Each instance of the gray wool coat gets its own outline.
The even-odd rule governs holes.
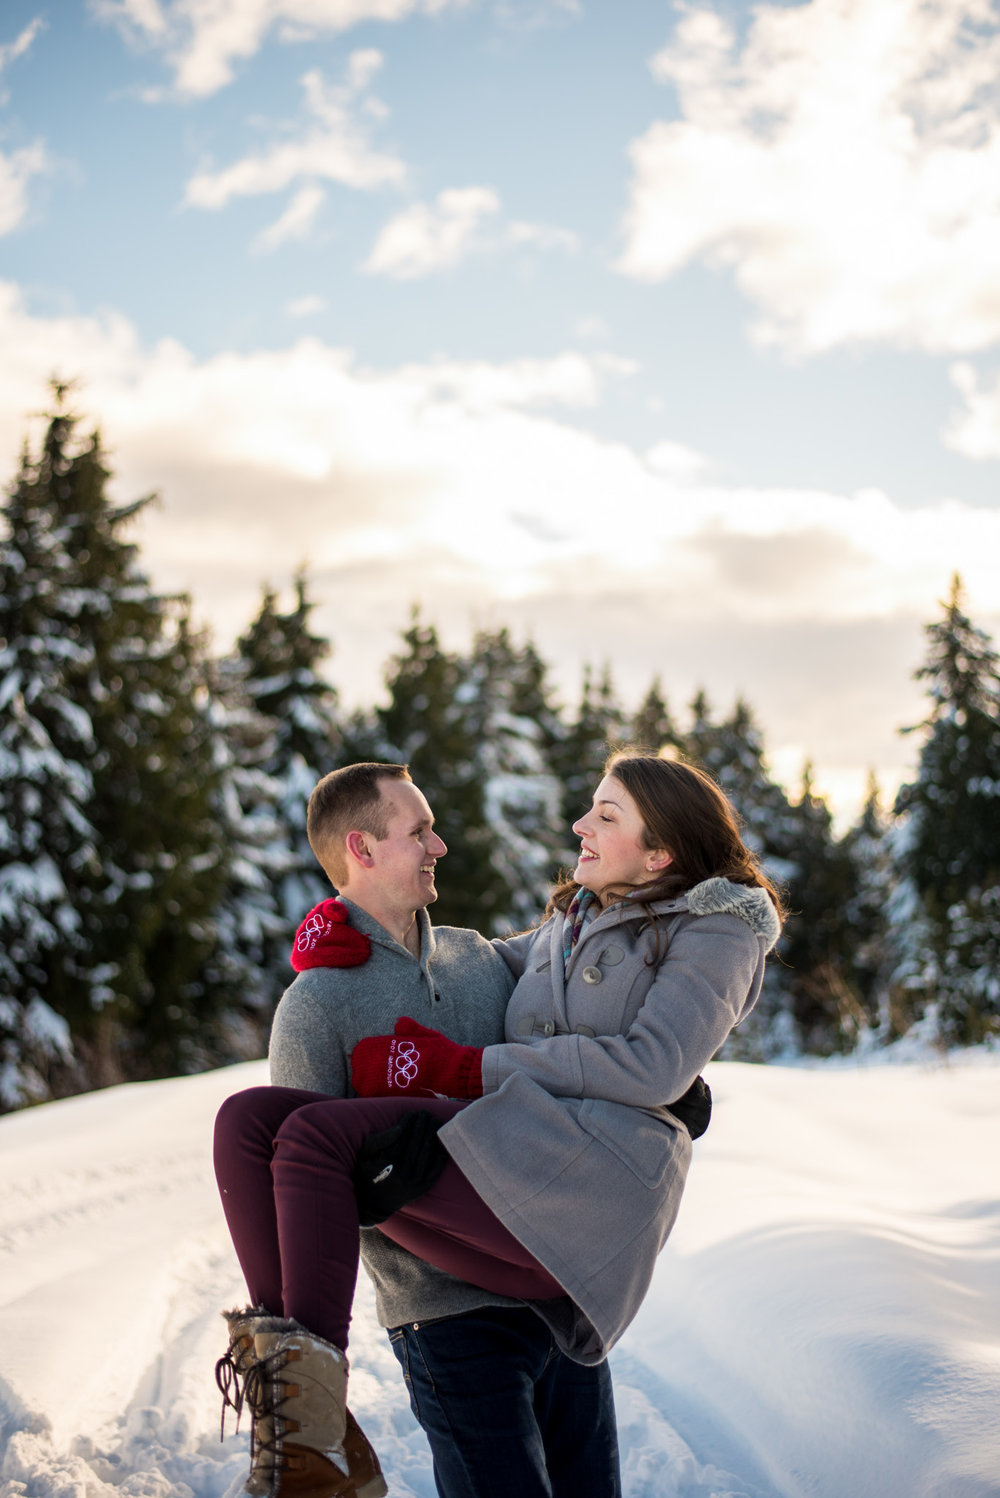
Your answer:
[[[535,1303],[564,1351],[581,1363],[599,1363],[626,1329],[647,1293],[657,1256],[675,1221],[691,1157],[691,1140],[664,1104],[681,1096],[759,997],[765,958],[779,935],[779,919],[765,891],[714,878],[675,898],[645,906],[627,902],[603,912],[583,931],[564,975],[561,915],[513,940],[496,943],[518,980],[506,1013],[504,1042],[483,1051],[483,1096],[449,1122],[438,1137],[492,1210],[564,1287],[567,1299]]]

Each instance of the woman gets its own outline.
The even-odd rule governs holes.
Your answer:
[[[498,946],[518,980],[506,1015],[506,1043],[478,1050],[401,1021],[396,1036],[361,1041],[352,1056],[355,1090],[372,1100],[336,1100],[288,1089],[255,1089],[226,1101],[217,1124],[217,1171],[230,1227],[254,1304],[282,1314],[232,1313],[236,1362],[245,1350],[258,1449],[248,1491],[283,1498],[299,1492],[372,1498],[385,1489],[359,1432],[346,1424],[344,1350],[358,1262],[358,1221],[352,1174],[365,1139],[422,1111],[437,1123],[448,1161],[434,1186],[383,1222],[380,1229],[407,1249],[472,1283],[532,1302],[566,1353],[582,1362],[600,1362],[631,1321],[648,1288],[656,1258],[676,1218],[690,1157],[690,1138],[663,1100],[680,1097],[759,996],[766,954],[780,934],[780,902],[741,839],[730,805],[709,776],[691,765],[625,752],[610,758],[590,811],[573,826],[582,846],[573,878],[554,891],[543,926]],[[313,1410],[301,1387],[323,1389]]]

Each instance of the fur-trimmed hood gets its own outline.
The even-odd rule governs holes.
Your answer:
[[[773,902],[763,887],[738,884],[723,877],[713,877],[693,887],[684,897],[689,911],[695,915],[732,914],[745,921],[756,934],[765,940],[765,950],[770,951],[777,941],[781,930],[781,922]]]

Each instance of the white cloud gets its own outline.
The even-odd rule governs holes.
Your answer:
[[[367,370],[349,352],[306,337],[285,348],[200,359],[172,340],[147,348],[122,316],[42,318],[29,314],[14,286],[0,286],[0,471],[12,476],[30,412],[39,410],[49,372],[87,377],[76,405],[101,420],[121,500],[158,488],[164,501],[142,521],[143,558],[162,587],[187,589],[226,643],[252,618],[264,578],[280,585],[306,561],[318,601],[317,622],[335,641],[334,675],[349,701],[371,701],[414,599],[457,645],[478,625],[502,622],[533,634],[565,692],[578,687],[580,662],[610,660],[622,691],[634,702],[657,671],[676,708],[702,683],[720,708],[744,691],[758,713],[775,757],[795,758],[803,745],[825,773],[860,786],[869,763],[891,778],[906,755],[895,730],[920,718],[919,688],[909,678],[923,651],[921,623],[936,616],[952,570],[963,573],[973,616],[990,630],[1000,624],[1000,511],[944,501],[907,511],[876,490],[854,494],[728,487],[713,481],[711,457],[665,441],[645,455],[587,432],[579,417],[633,366],[576,352],[499,364],[444,362]]]
[[[0,74],[13,61],[23,55],[28,51],[36,37],[46,24],[41,17],[35,17],[17,36],[12,42],[0,44]]]
[[[40,141],[31,146],[6,154],[0,151],[0,235],[8,233],[17,227],[26,217],[29,205],[28,188],[32,177],[48,169],[49,163],[45,148]]]
[[[950,375],[953,383],[963,399],[963,409],[953,415],[943,434],[946,445],[968,458],[979,460],[1000,458],[1000,372],[994,372],[991,383],[981,384],[979,374],[971,363],[960,361],[951,366]]]
[[[602,317],[592,314],[583,316],[577,319],[574,328],[575,335],[578,339],[587,341],[598,340],[607,340],[610,335],[610,327]]]
[[[328,310],[329,304],[326,298],[317,294],[307,294],[287,302],[285,309],[286,313],[293,318],[306,318],[320,314]]]
[[[8,152],[0,151],[0,237],[19,227],[27,215],[29,207],[28,188],[33,177],[49,169],[50,163],[43,142],[37,141],[29,146]],[[41,17],[37,17],[20,31],[13,41],[0,45],[0,75],[14,61],[26,53],[45,24]],[[4,102],[4,95],[0,94],[0,103]]]
[[[371,252],[361,268],[365,273],[383,275],[402,280],[416,279],[455,267],[472,253],[494,251],[510,246],[574,252],[580,246],[577,236],[570,231],[554,226],[515,220],[502,227],[497,219],[501,209],[500,197],[491,187],[476,186],[440,191],[432,205],[417,203],[395,215],[381,230]]]
[[[575,253],[579,248],[579,237],[569,230],[555,226],[514,220],[509,226],[507,233],[510,242],[515,245],[529,245],[545,250],[562,250]]]
[[[368,141],[368,125],[360,117],[372,100],[359,100],[382,61],[380,53],[368,49],[350,55],[347,82],[340,86],[327,86],[319,70],[312,70],[302,78],[307,110],[313,121],[298,138],[278,142],[219,171],[202,171],[187,183],[186,200],[191,206],[219,210],[235,197],[265,194],[282,190],[300,179],[334,181],[361,191],[403,182],[405,167],[400,158],[376,151]]]
[[[414,14],[435,14],[465,0],[162,0],[92,0],[93,9],[101,16],[116,23],[125,34],[165,50],[179,92],[200,98],[214,93],[232,81],[235,63],[254,57],[269,34],[275,32],[280,42],[297,42],[318,35],[335,35],[368,21],[398,22]]]
[[[316,184],[307,184],[297,191],[289,204],[278,220],[259,234],[254,241],[253,248],[260,252],[269,252],[290,241],[307,239],[312,231],[318,214],[326,199],[326,192]]]
[[[755,7],[742,43],[725,17],[699,4],[685,5],[672,42],[652,60],[655,75],[676,88],[681,118],[653,124],[631,147],[633,174],[620,270],[640,280],[659,281],[695,260],[731,269],[741,290],[760,311],[753,335],[791,351],[810,353],[852,342],[884,342],[936,351],[972,351],[1000,340],[1000,92],[1000,32],[995,0],[812,0],[800,5]]]
[[[398,279],[413,279],[454,267],[478,245],[482,222],[500,212],[500,199],[492,189],[483,187],[446,189],[438,194],[433,206],[418,202],[392,218],[382,229],[368,258],[361,267],[366,273],[386,275]]]

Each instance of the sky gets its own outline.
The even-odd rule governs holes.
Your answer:
[[[266,584],[288,603],[295,571],[306,567],[317,626],[334,644],[328,672],[348,707],[374,702],[414,603],[452,649],[501,624],[537,643],[563,704],[577,704],[583,665],[608,666],[629,709],[656,675],[680,722],[699,687],[721,715],[743,694],[757,715],[774,772],[794,790],[806,759],[841,818],[856,810],[871,768],[890,795],[914,768],[925,701],[913,675],[956,570],[974,622],[1000,635],[1000,8],[995,0],[815,0],[784,4],[637,0],[5,0],[0,13],[0,471],[13,478],[24,439],[36,441],[51,375],[77,380],[74,403],[110,449],[116,501],[159,495],[135,528],[156,585],[188,592],[221,651],[250,623]]]
[[[994,1498],[1000,1493],[1000,1222],[995,1185],[1000,1133],[996,1052],[932,1055],[913,1036],[878,1057],[804,1067],[713,1062],[707,1070],[716,1105],[710,1130],[697,1144],[677,1224],[660,1257],[648,1297],[611,1358],[626,1498]],[[191,1077],[116,1087],[0,1118],[0,1307],[0,1487],[27,1498],[239,1498],[248,1470],[247,1429],[220,1440],[214,1365],[226,1346],[220,1310],[246,1301],[211,1172],[211,1121],[224,1096],[267,1079],[266,1062]],[[361,1275],[350,1339],[349,1403],[379,1454],[393,1498],[435,1498],[429,1450],[409,1410],[403,1378],[375,1317],[371,1285]]]

